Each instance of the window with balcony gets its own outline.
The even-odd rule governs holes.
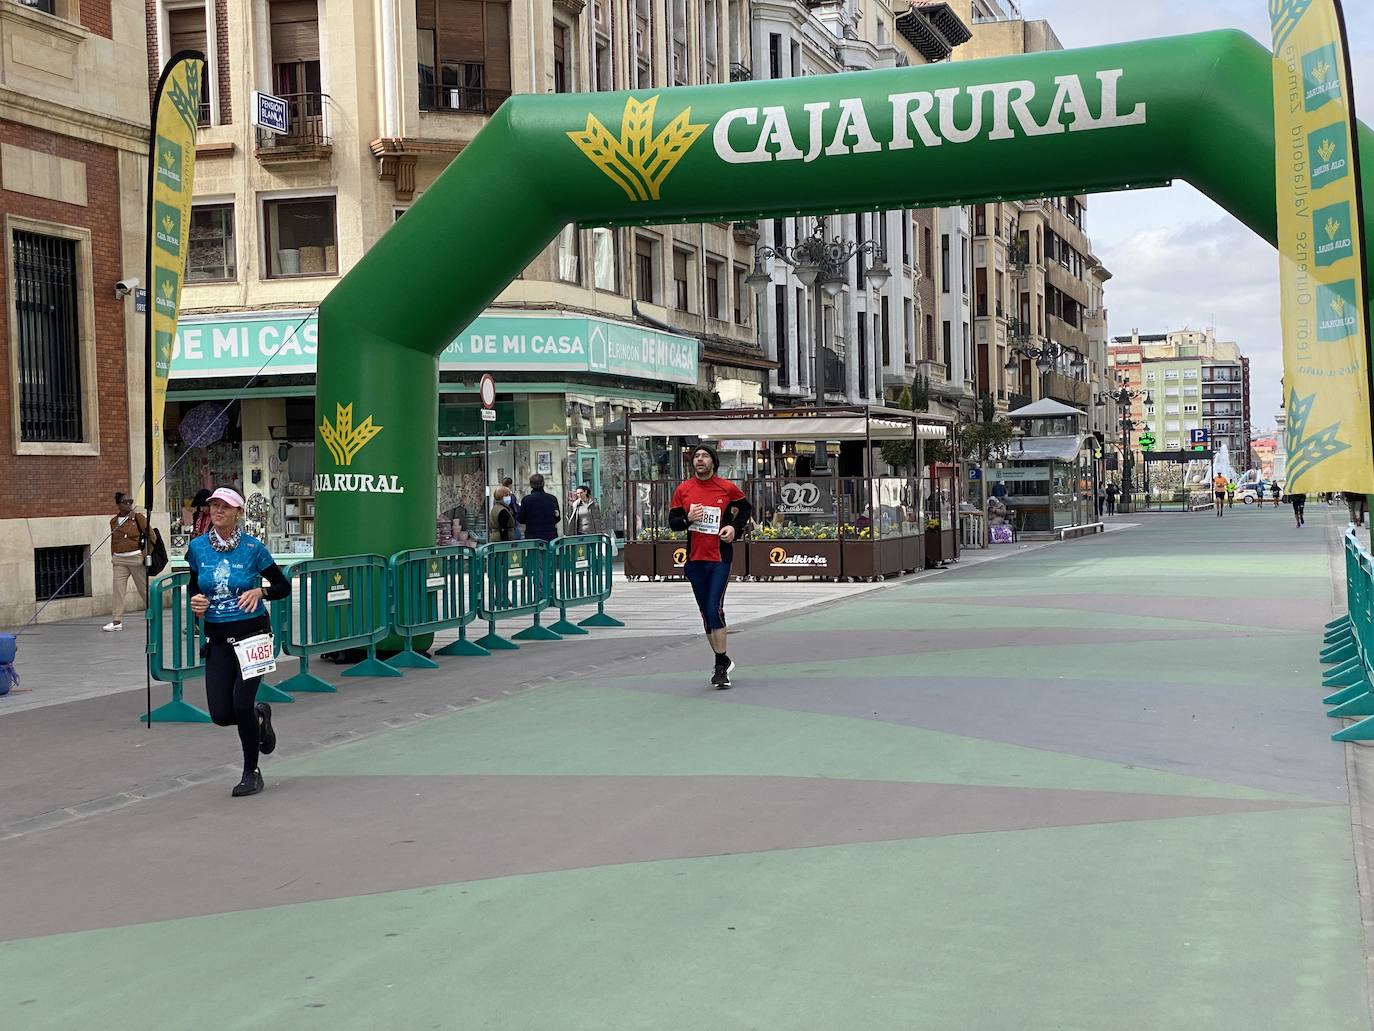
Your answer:
[[[275,146],[284,143],[306,144],[324,142],[324,100],[321,90],[321,69],[317,7],[315,0],[273,0],[270,4],[273,91],[288,105],[288,132],[285,137],[270,140]]]
[[[659,244],[653,238],[638,235],[635,239],[635,298],[646,303],[658,303],[659,298],[658,275],[658,254]]]
[[[787,289],[783,286],[775,286],[774,323],[773,331],[774,343],[774,358],[779,363],[776,372],[777,382],[780,387],[790,386],[789,353],[787,335],[789,323],[788,314]]]
[[[705,305],[707,318],[720,320],[722,308],[721,304],[720,281],[723,269],[723,263],[715,259],[708,259],[705,268]]]
[[[207,28],[207,4],[198,3],[191,6],[178,7],[167,12],[168,38],[168,57],[182,50],[195,50],[205,55],[206,60],[202,67],[200,102],[197,117],[197,125],[208,126],[212,123],[211,108],[210,77],[214,56],[208,44],[209,34]]]
[[[575,91],[572,63],[574,51],[572,29],[561,21],[555,20],[553,26],[553,63],[554,93],[566,93]]]
[[[678,310],[684,312],[690,311],[691,292],[690,287],[690,268],[693,263],[691,251],[674,248],[673,256],[674,307]]]
[[[186,270],[187,282],[226,282],[236,280],[236,256],[233,205],[229,203],[196,205],[192,208]]]
[[[621,293],[619,261],[620,257],[619,240],[619,230],[601,227],[592,230],[594,274],[594,283],[597,290],[614,293]]]
[[[556,242],[556,275],[561,281],[581,284],[580,258],[580,233],[575,224],[567,224],[560,232]]]
[[[419,67],[419,105],[422,110],[491,113],[511,94],[511,56],[509,3],[504,0],[416,0],[417,56]]]
[[[338,275],[336,232],[336,202],[333,196],[267,200],[263,202],[267,278],[283,278]]]
[[[735,265],[733,269],[733,284],[734,320],[737,325],[748,325],[748,297],[752,292],[745,280],[748,273],[747,269],[741,265]]]

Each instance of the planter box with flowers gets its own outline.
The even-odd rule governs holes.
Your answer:
[[[813,526],[788,523],[781,526],[764,525],[756,528],[748,545],[748,568],[751,575],[758,579],[797,577],[810,577],[822,579],[839,579],[842,575],[842,545],[834,526]]]
[[[914,557],[914,551],[909,542],[914,541],[919,544],[920,538],[891,535],[875,538],[870,527],[857,527],[851,524],[841,525],[842,566],[843,576],[871,579],[899,574],[904,571],[919,568],[920,563],[910,564],[909,560]]]

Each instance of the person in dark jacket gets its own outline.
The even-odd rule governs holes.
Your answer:
[[[525,537],[553,542],[559,534],[560,512],[558,500],[544,490],[544,477],[537,473],[529,478],[530,492],[520,503],[517,515],[517,521],[525,527]]]

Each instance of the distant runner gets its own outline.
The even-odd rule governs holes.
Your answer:
[[[1227,494],[1227,480],[1225,476],[1218,474],[1213,478],[1213,488],[1216,516],[1220,518],[1224,516],[1225,503]]]
[[[700,443],[692,450],[691,459],[694,475],[677,487],[671,499],[668,519],[671,530],[688,532],[688,553],[683,572],[691,585],[702,616],[706,635],[714,653],[714,668],[710,684],[719,691],[732,687],[729,675],[736,665],[727,654],[727,629],[723,606],[733,555],[733,542],[743,533],[751,513],[750,504],[736,485],[717,476],[718,458],[714,447]]]
[[[1305,511],[1306,493],[1293,493],[1288,495],[1287,499],[1293,508],[1295,518],[1296,528],[1302,527],[1305,522]]]

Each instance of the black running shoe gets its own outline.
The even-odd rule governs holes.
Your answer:
[[[718,690],[725,690],[732,688],[732,683],[729,676],[730,672],[735,668],[735,664],[733,660],[725,666],[716,666],[711,679],[711,686]]]
[[[271,709],[269,703],[259,702],[254,706],[259,721],[260,743],[260,751],[264,754],[270,754],[275,750],[277,743],[277,737],[271,723]]]
[[[260,793],[264,788],[264,782],[260,771],[255,769],[251,774],[245,774],[242,780],[233,788],[231,793],[232,797],[242,797]]]

